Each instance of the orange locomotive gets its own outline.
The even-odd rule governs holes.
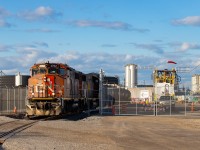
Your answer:
[[[84,74],[72,68],[65,64],[57,63],[51,63],[47,62],[47,63],[34,64],[30,70],[31,76],[28,81],[28,99],[27,97],[28,102],[26,106],[26,110],[27,116],[43,116],[58,115],[66,113],[71,113],[80,112],[86,109],[94,109],[98,107],[99,95],[99,81],[98,74],[90,73],[92,74]]]

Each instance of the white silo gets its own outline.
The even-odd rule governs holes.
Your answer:
[[[133,64],[129,64],[125,66],[125,87],[129,88],[133,88],[133,87],[137,86],[137,65]]]
[[[15,86],[21,86],[22,84],[22,76],[19,71],[15,76]]]

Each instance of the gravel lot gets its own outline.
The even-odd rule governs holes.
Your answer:
[[[41,121],[33,126],[21,132],[6,140],[0,149],[11,150],[55,150],[53,149],[62,150],[106,150],[123,150],[136,149],[140,150],[145,149],[155,150],[166,149],[178,149],[182,150],[195,149],[199,149],[200,145],[200,118],[190,117],[169,117],[139,116],[108,116],[104,117],[98,116],[93,116],[77,121],[71,121],[63,119],[57,120],[45,121]],[[10,118],[0,116],[0,121],[3,122],[13,120]]]

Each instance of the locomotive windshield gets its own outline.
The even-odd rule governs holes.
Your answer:
[[[52,64],[48,65],[40,64],[42,65],[35,66],[35,67],[31,69],[31,75],[33,76],[37,74],[45,74],[47,73],[52,74],[56,74],[65,75],[66,74],[66,70],[64,68],[60,68],[60,66],[56,64]]]
[[[45,74],[46,72],[46,68],[36,68],[32,69],[32,76],[36,75],[37,74]]]
[[[52,67],[48,69],[48,73],[51,74],[58,74],[59,73],[57,68],[54,68]]]

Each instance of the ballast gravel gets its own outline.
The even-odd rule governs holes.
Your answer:
[[[127,150],[136,149],[140,150],[145,149],[155,150],[160,149],[179,149],[183,150],[190,149],[199,149],[200,145],[200,117],[193,118],[191,117],[165,117],[143,116],[92,116],[81,120],[76,121],[72,121],[63,119],[46,121],[40,121],[31,127],[15,135],[8,139],[0,146],[0,150]],[[0,116],[0,121],[3,122],[14,120],[11,118]]]

